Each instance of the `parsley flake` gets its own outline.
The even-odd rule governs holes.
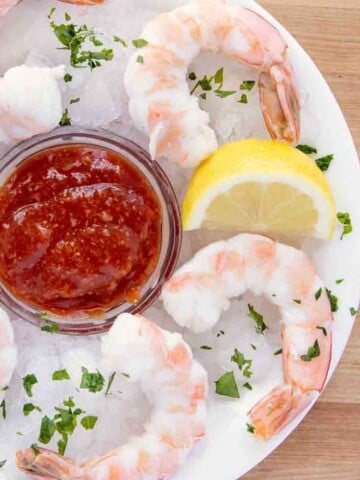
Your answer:
[[[264,331],[268,328],[263,319],[263,315],[257,312],[251,304],[247,304],[249,310],[248,317],[252,318],[256,323],[256,332],[259,334],[264,334]]]
[[[0,411],[2,412],[2,416],[4,420],[5,420],[7,416],[6,403],[6,402],[4,398],[0,404]]]
[[[327,332],[326,328],[321,326],[317,326],[316,328],[322,331],[325,337],[326,335],[327,337]]]
[[[240,398],[238,387],[235,379],[234,372],[226,372],[215,382],[216,386],[216,393],[219,395],[225,396],[233,398]]]
[[[257,347],[253,344],[251,344],[251,346],[253,350],[257,350]]]
[[[237,364],[240,371],[242,371],[244,376],[251,379],[252,373],[250,369],[252,365],[252,360],[248,359],[246,359],[244,355],[236,348],[235,347],[234,352],[234,353],[231,358],[231,361]]]
[[[314,296],[317,301],[320,297],[322,293],[322,289],[321,287],[315,292]]]
[[[132,42],[133,46],[137,48],[142,48],[148,45],[148,41],[142,38],[138,38],[140,39],[134,39]]]
[[[59,126],[70,126],[71,124],[71,118],[69,117],[69,113],[67,108],[66,108],[63,113],[59,123]]]
[[[144,57],[142,55],[138,55],[136,61],[138,63],[139,63],[143,64],[144,62]]]
[[[356,316],[357,314],[357,309],[353,307],[349,307],[351,308],[349,309],[352,316]]]
[[[326,288],[326,292],[328,296],[330,303],[331,307],[331,311],[334,312],[338,311],[338,298],[334,295],[332,294],[331,290],[330,290]]]
[[[0,461],[0,469],[3,468],[7,461],[8,460],[4,460]]]
[[[82,389],[86,389],[93,393],[99,392],[103,389],[105,384],[105,380],[101,373],[98,371],[93,373],[89,373],[89,371],[84,367],[82,367],[82,375],[80,387]]]
[[[337,279],[335,283],[337,284],[341,284],[344,280],[345,279],[338,279],[338,281]]]
[[[248,103],[248,99],[246,94],[242,94],[239,100],[238,99],[238,103],[246,104]]]
[[[46,415],[42,420],[38,440],[40,443],[47,444],[49,443],[55,434],[56,430],[55,422],[48,417]]]
[[[247,429],[248,432],[254,434],[255,432],[255,427],[252,425],[248,423],[246,423]]]
[[[293,301],[298,304],[301,304],[301,300],[297,299],[294,299]]]
[[[27,403],[23,405],[23,414],[24,416],[28,416],[29,414],[35,410],[39,412],[41,412],[42,411],[40,407],[36,406],[31,403]]]
[[[352,226],[351,219],[349,213],[345,212],[338,212],[337,214],[337,218],[339,222],[339,223],[343,225],[343,230],[340,239],[342,240],[344,236],[352,232]]]
[[[73,78],[71,74],[67,73],[66,73],[63,78],[65,83],[67,83],[71,82]]]
[[[125,48],[129,47],[128,46],[126,41],[120,37],[115,35],[113,37],[113,41],[119,43]]]
[[[204,345],[200,347],[200,349],[205,350],[212,350],[212,347],[205,345]]]
[[[315,159],[315,162],[319,169],[324,172],[327,171],[330,165],[334,158],[334,154],[331,154]]]
[[[239,88],[242,90],[250,91],[254,88],[255,84],[255,81],[251,80],[244,80],[241,84]]]
[[[98,419],[98,417],[94,416],[86,416],[81,419],[81,424],[85,430],[92,430],[95,426],[96,423]]]
[[[282,354],[283,350],[281,347],[280,349],[274,352],[275,357],[277,355],[278,355]]]
[[[105,395],[106,397],[109,393],[113,382],[116,375],[116,371],[115,371],[110,374],[107,386],[105,393]]]
[[[55,13],[56,9],[56,7],[52,7],[49,12],[48,16],[46,17],[49,19],[51,19],[52,15]]]
[[[311,146],[304,144],[300,144],[296,146],[297,149],[304,153],[309,155],[310,154],[317,154],[317,149]]]
[[[23,387],[25,390],[28,397],[33,397],[32,389],[38,382],[37,377],[33,374],[29,374],[22,378],[23,383]]]
[[[197,77],[195,73],[196,72],[190,72],[188,76],[189,80],[194,81],[195,81]]]
[[[243,384],[243,387],[249,389],[247,390],[252,390],[252,387],[250,383],[247,382]]]
[[[314,343],[314,345],[308,348],[307,354],[301,355],[300,359],[301,358],[304,361],[308,362],[317,357],[320,356],[320,347],[317,339]]]
[[[61,369],[63,370],[58,370],[53,372],[52,376],[52,380],[55,381],[59,381],[70,380],[70,376],[66,369]]]
[[[64,16],[66,21],[70,21],[71,20],[71,16],[67,13],[66,12]]]
[[[80,97],[75,98],[70,100],[70,105],[73,104],[78,103],[80,101]]]

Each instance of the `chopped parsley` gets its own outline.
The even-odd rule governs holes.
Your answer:
[[[254,434],[255,432],[255,427],[252,425],[248,423],[246,423],[247,429],[248,432]]]
[[[251,80],[244,80],[241,84],[239,88],[242,90],[250,91],[254,88],[255,84],[255,81]]]
[[[126,41],[120,37],[115,35],[113,37],[113,41],[119,43],[125,48],[129,47],[128,46]]]
[[[148,45],[148,41],[142,38],[138,38],[140,39],[134,39],[132,42],[133,46],[137,48],[142,48]]]
[[[327,337],[327,332],[326,328],[321,326],[317,326],[316,328],[322,331],[325,337],[326,335]]]
[[[357,314],[357,309],[353,307],[349,307],[351,308],[349,309],[352,316],[356,316]]]
[[[7,415],[6,404],[6,402],[4,398],[0,404],[0,410],[2,414],[3,419],[5,420]]]
[[[56,8],[54,7],[52,7],[49,12],[48,16],[46,17],[49,19],[51,19],[52,16],[56,10]]]
[[[248,103],[248,99],[246,94],[242,94],[239,100],[238,99],[238,103],[246,104]]]
[[[136,61],[138,63],[139,63],[143,64],[144,62],[144,57],[142,55],[138,55]]]
[[[315,159],[315,162],[319,169],[324,172],[327,171],[330,165],[334,158],[334,154],[331,154]]]
[[[221,86],[223,85],[224,77],[224,68],[222,67],[215,73],[214,78],[215,83]]]
[[[232,90],[226,91],[218,89],[216,90],[215,91],[216,95],[221,98],[225,98],[232,95],[236,93],[236,91]]]
[[[294,299],[293,301],[298,304],[301,304],[301,300],[297,299]]]
[[[22,378],[23,383],[23,387],[25,390],[28,397],[33,397],[32,389],[38,382],[37,377],[33,374],[29,374]]]
[[[310,154],[317,154],[317,149],[311,146],[304,144],[300,144],[296,146],[297,149],[304,153],[309,155]]]
[[[314,343],[314,345],[308,348],[307,354],[301,356],[300,358],[304,361],[308,362],[317,357],[320,356],[320,347],[317,339]]]
[[[315,292],[314,296],[317,301],[320,297],[322,293],[322,289],[321,287]]]
[[[249,310],[248,317],[252,318],[256,323],[256,332],[259,334],[264,334],[264,331],[268,328],[263,319],[263,315],[257,312],[251,304],[247,304]]]
[[[40,412],[42,411],[40,407],[36,406],[31,403],[27,403],[23,405],[23,415],[26,416],[27,416],[32,412],[36,410],[36,411]]]
[[[107,396],[109,393],[113,382],[116,375],[116,371],[115,371],[111,373],[109,377],[107,387],[105,392],[105,396]]]
[[[54,421],[52,420],[47,416],[44,416],[41,422],[40,431],[38,439],[39,442],[44,444],[48,444],[51,440],[55,434],[56,430],[56,427]]]
[[[328,296],[330,303],[331,307],[331,311],[334,312],[338,311],[338,298],[334,295],[332,294],[331,290],[330,290],[326,288],[326,292]]]
[[[70,376],[66,369],[61,369],[63,370],[58,370],[53,372],[52,376],[52,380],[55,381],[57,381],[70,380]]]
[[[45,321],[46,322],[50,322],[51,320],[48,314],[49,313],[43,312],[38,312],[40,313],[36,313],[35,316]]]
[[[345,212],[338,212],[337,214],[337,218],[339,222],[339,223],[343,225],[343,230],[340,239],[342,240],[344,236],[352,232],[352,226],[351,219],[349,213]]]
[[[64,16],[66,21],[70,21],[71,20],[71,16],[67,13],[66,12]]]
[[[81,419],[81,424],[85,430],[92,430],[95,426],[96,423],[98,419],[98,417],[94,416],[86,416]]]
[[[75,98],[70,100],[70,105],[73,104],[78,103],[80,101],[80,97]]]
[[[282,354],[283,350],[281,347],[280,349],[274,352],[275,357],[277,355],[278,355]]]
[[[62,24],[57,24],[51,20],[50,25],[59,42],[63,45],[62,49],[70,51],[70,66],[77,68],[81,67],[83,68],[87,66],[92,70],[102,65],[101,61],[109,61],[113,59],[114,54],[113,49],[103,48],[100,50],[86,50],[86,41],[89,40],[96,48],[101,46],[104,44],[96,37],[96,33],[93,28],[89,28],[86,24],[76,25],[72,23]],[[71,20],[67,18],[66,21]]]
[[[7,461],[8,460],[4,460],[0,461],[0,469],[3,468]]]
[[[251,344],[251,346],[253,350],[257,350],[257,347],[253,344]]]
[[[212,350],[212,347],[205,345],[204,345],[200,347],[200,349],[205,350]]]
[[[250,383],[247,382],[243,384],[243,387],[249,389],[247,390],[252,390],[252,387]]]
[[[130,377],[131,376],[127,373],[122,372],[121,375],[124,376],[124,377],[129,379]]]
[[[71,74],[67,73],[66,73],[63,78],[65,83],[67,83],[71,82],[73,78]]]
[[[59,123],[59,126],[71,126],[71,118],[69,117],[69,113],[67,108],[66,108],[63,113]]]
[[[216,393],[219,395],[225,396],[233,398],[240,398],[238,387],[235,379],[234,372],[226,372],[215,382],[216,386]]]
[[[225,332],[222,330],[221,330],[217,333],[216,337],[219,338],[221,336],[225,335]]]
[[[36,455],[40,454],[40,450],[37,444],[33,443],[30,448],[31,448],[31,449]]]
[[[345,280],[343,279],[338,279],[337,281],[336,279],[336,284],[340,284]]]
[[[208,99],[207,98],[207,94],[205,92],[201,94],[198,96],[204,100]]]
[[[196,72],[190,72],[188,76],[189,80],[194,81],[195,81],[197,77],[195,73]]]
[[[89,371],[84,367],[82,367],[82,375],[80,387],[82,389],[86,389],[93,393],[99,392],[103,389],[105,384],[105,380],[102,374],[98,371],[93,373],[89,373]]]
[[[252,374],[251,369],[250,371],[252,364],[252,360],[248,359],[246,359],[244,355],[236,348],[235,347],[234,352],[234,353],[231,358],[231,361],[237,364],[240,371],[242,371],[244,376],[248,378],[251,378]]]

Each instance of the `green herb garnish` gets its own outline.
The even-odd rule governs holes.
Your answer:
[[[143,64],[144,62],[144,57],[142,55],[138,55],[136,61],[138,63],[139,63]]]
[[[98,417],[94,416],[86,416],[81,419],[81,425],[87,430],[92,430],[95,426],[96,423],[98,419]]]
[[[190,72],[188,76],[189,80],[194,81],[195,81],[197,77],[195,73],[196,72]]]
[[[212,347],[205,345],[204,345],[200,347],[200,349],[205,350],[212,350]]]
[[[75,98],[70,100],[70,105],[73,104],[78,103],[80,101],[80,97]]]
[[[148,41],[142,38],[138,38],[140,39],[134,39],[132,42],[133,46],[137,48],[142,48],[148,45]]]
[[[247,382],[243,384],[243,387],[249,389],[247,390],[252,390],[252,386]]]
[[[337,281],[336,279],[336,284],[340,284],[345,280],[343,279],[338,279]]]
[[[59,126],[71,126],[71,118],[69,117],[69,113],[67,108],[66,108],[63,113],[61,119],[59,123]],[[49,330],[44,330],[47,331]]]
[[[106,397],[109,393],[113,382],[116,375],[116,371],[115,371],[110,374],[107,386],[105,393],[105,395]]]
[[[338,298],[334,295],[332,294],[331,290],[330,290],[326,288],[326,292],[328,296],[330,303],[331,307],[331,311],[334,312],[338,311]]]
[[[50,19],[56,10],[55,6],[54,8],[53,6],[50,10],[48,15],[47,18]]]
[[[40,454],[40,450],[37,444],[33,443],[30,448],[32,449],[32,450],[35,454],[36,455]]]
[[[246,104],[248,103],[248,99],[246,94],[242,94],[239,100],[238,99],[238,103]]]
[[[45,416],[42,420],[38,440],[40,443],[47,444],[50,442],[54,435],[56,431],[56,427],[54,421],[49,418],[49,417]]]
[[[247,304],[249,310],[248,317],[252,318],[256,323],[256,332],[260,334],[263,334],[266,329],[268,329],[268,328],[263,319],[263,315],[257,312],[251,304]]]
[[[315,292],[314,296],[317,301],[320,297],[322,293],[322,289],[321,287]]]
[[[250,91],[254,88],[255,84],[255,81],[251,80],[244,80],[241,84],[239,88],[242,90]]]
[[[315,162],[319,169],[324,172],[327,171],[330,165],[334,158],[334,154],[331,154],[315,159]]]
[[[320,356],[320,349],[319,345],[318,340],[316,340],[313,346],[309,347],[308,350],[307,354],[301,356],[300,358],[304,361],[308,362],[317,357]]]
[[[257,347],[253,344],[251,344],[251,346],[253,350],[257,350]]]
[[[113,37],[114,42],[120,43],[124,48],[127,48],[128,46],[126,41],[120,37],[115,35]]]
[[[349,213],[345,212],[338,212],[337,214],[337,218],[339,222],[339,223],[343,225],[343,230],[340,239],[342,240],[344,236],[352,232],[352,226],[351,219]]]
[[[349,307],[351,308],[349,309],[352,316],[356,316],[358,311],[357,310],[357,309],[353,307]]]
[[[23,405],[23,414],[24,416],[28,416],[29,414],[35,410],[39,412],[41,412],[42,411],[40,407],[36,406],[31,403],[27,403]]]
[[[322,331],[325,337],[326,335],[327,337],[327,332],[326,328],[321,326],[317,326],[316,328]]]
[[[7,414],[6,406],[6,402],[4,398],[0,404],[0,411],[2,412],[2,416],[5,421]]]
[[[93,373],[89,373],[89,371],[84,367],[82,367],[82,375],[80,387],[82,389],[86,389],[93,393],[99,392],[103,389],[105,384],[105,380],[101,373],[98,371]]]
[[[23,384],[23,388],[25,389],[26,393],[29,397],[33,397],[32,389],[38,382],[37,377],[33,374],[29,374],[22,378]]]
[[[311,146],[304,144],[300,144],[296,146],[297,149],[304,153],[309,155],[310,154],[317,154],[317,149]]]
[[[70,380],[70,376],[65,368],[61,370],[58,370],[53,372],[52,376],[52,380],[55,381],[57,381]]]
[[[237,364],[240,371],[242,371],[244,376],[251,379],[252,373],[250,369],[252,365],[252,360],[248,359],[246,359],[244,355],[236,348],[235,347],[234,352],[234,353],[231,358],[231,361]]]
[[[0,469],[3,468],[7,461],[8,460],[4,460],[0,461]]]
[[[64,16],[66,21],[70,21],[71,20],[71,16],[67,13],[66,12]]]
[[[277,355],[278,355],[282,354],[283,350],[281,347],[280,349],[274,352],[275,357]]]
[[[234,371],[225,373],[215,382],[216,386],[216,393],[219,395],[225,396],[233,398],[240,398],[239,390],[238,389],[234,374]]]
[[[63,78],[65,83],[67,83],[71,82],[73,78],[71,74],[67,73],[66,73]]]
[[[255,432],[255,427],[252,425],[248,423],[246,424],[247,426],[247,431],[250,433],[254,434]]]
[[[214,91],[216,95],[217,96],[221,98],[225,98],[232,95],[236,93],[236,91],[226,91],[218,89]]]
[[[301,300],[297,299],[294,299],[293,301],[298,304],[301,304]]]

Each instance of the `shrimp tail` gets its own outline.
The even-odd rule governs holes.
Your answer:
[[[258,437],[267,440],[284,428],[287,424],[300,414],[312,401],[311,396],[302,392],[289,384],[276,387],[266,396],[259,401],[248,413],[251,423],[254,428],[254,434]]]
[[[70,458],[63,457],[55,452],[45,449],[38,449],[30,448],[16,453],[16,464],[19,470],[21,470],[32,478],[46,480],[71,480],[76,478],[75,474],[78,473],[79,469]]]
[[[298,95],[292,70],[288,63],[284,62],[281,64],[276,64],[271,67],[269,71],[262,72],[259,77],[259,92],[263,115],[265,123],[270,134],[273,139],[284,140],[290,143],[298,141],[300,133],[300,104]]]

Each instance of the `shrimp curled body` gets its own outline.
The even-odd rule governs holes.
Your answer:
[[[170,12],[159,15],[148,23],[141,36],[148,43],[142,48],[137,50],[131,58],[125,74],[125,85],[130,99],[129,110],[135,124],[150,135],[150,152],[153,158],[163,156],[185,167],[195,167],[218,147],[214,131],[209,127],[209,115],[200,109],[198,99],[190,94],[187,82],[187,71],[189,66],[201,51],[222,52],[234,60],[260,70],[259,83],[260,100],[266,125],[272,138],[281,139],[290,142],[296,141],[299,136],[299,99],[290,64],[287,58],[287,46],[277,30],[268,22],[253,11],[237,6],[228,5],[222,0],[195,0]]]
[[[217,323],[222,312],[229,308],[230,299],[238,296],[249,290],[257,295],[261,294],[274,304],[278,306],[282,320],[283,365],[284,383],[273,390],[253,408],[249,413],[256,435],[266,439],[275,434],[300,413],[311,402],[315,392],[320,392],[326,380],[331,358],[332,338],[331,332],[332,316],[331,307],[326,291],[309,258],[302,251],[258,235],[240,234],[230,239],[214,243],[197,252],[191,261],[183,265],[165,285],[162,292],[164,307],[179,325],[188,327],[195,332],[207,331]],[[318,346],[311,358],[306,357],[309,347]]]
[[[42,448],[38,454],[31,449],[17,453],[17,466],[33,478],[65,480],[108,480],[112,479],[131,480],[153,480],[168,478],[177,471],[194,445],[204,436],[206,416],[207,375],[204,369],[192,358],[191,350],[179,334],[167,332],[139,315],[122,314],[118,318],[109,333],[102,341],[102,351],[105,363],[109,368],[124,371],[129,374],[129,381],[139,381],[149,400],[154,405],[154,410],[142,436],[132,438],[129,443],[89,461],[82,465],[76,465],[71,459],[62,457],[54,452]]]
[[[0,403],[2,402],[5,392],[13,373],[17,362],[17,353],[15,345],[13,329],[7,314],[3,309],[0,309]]]

